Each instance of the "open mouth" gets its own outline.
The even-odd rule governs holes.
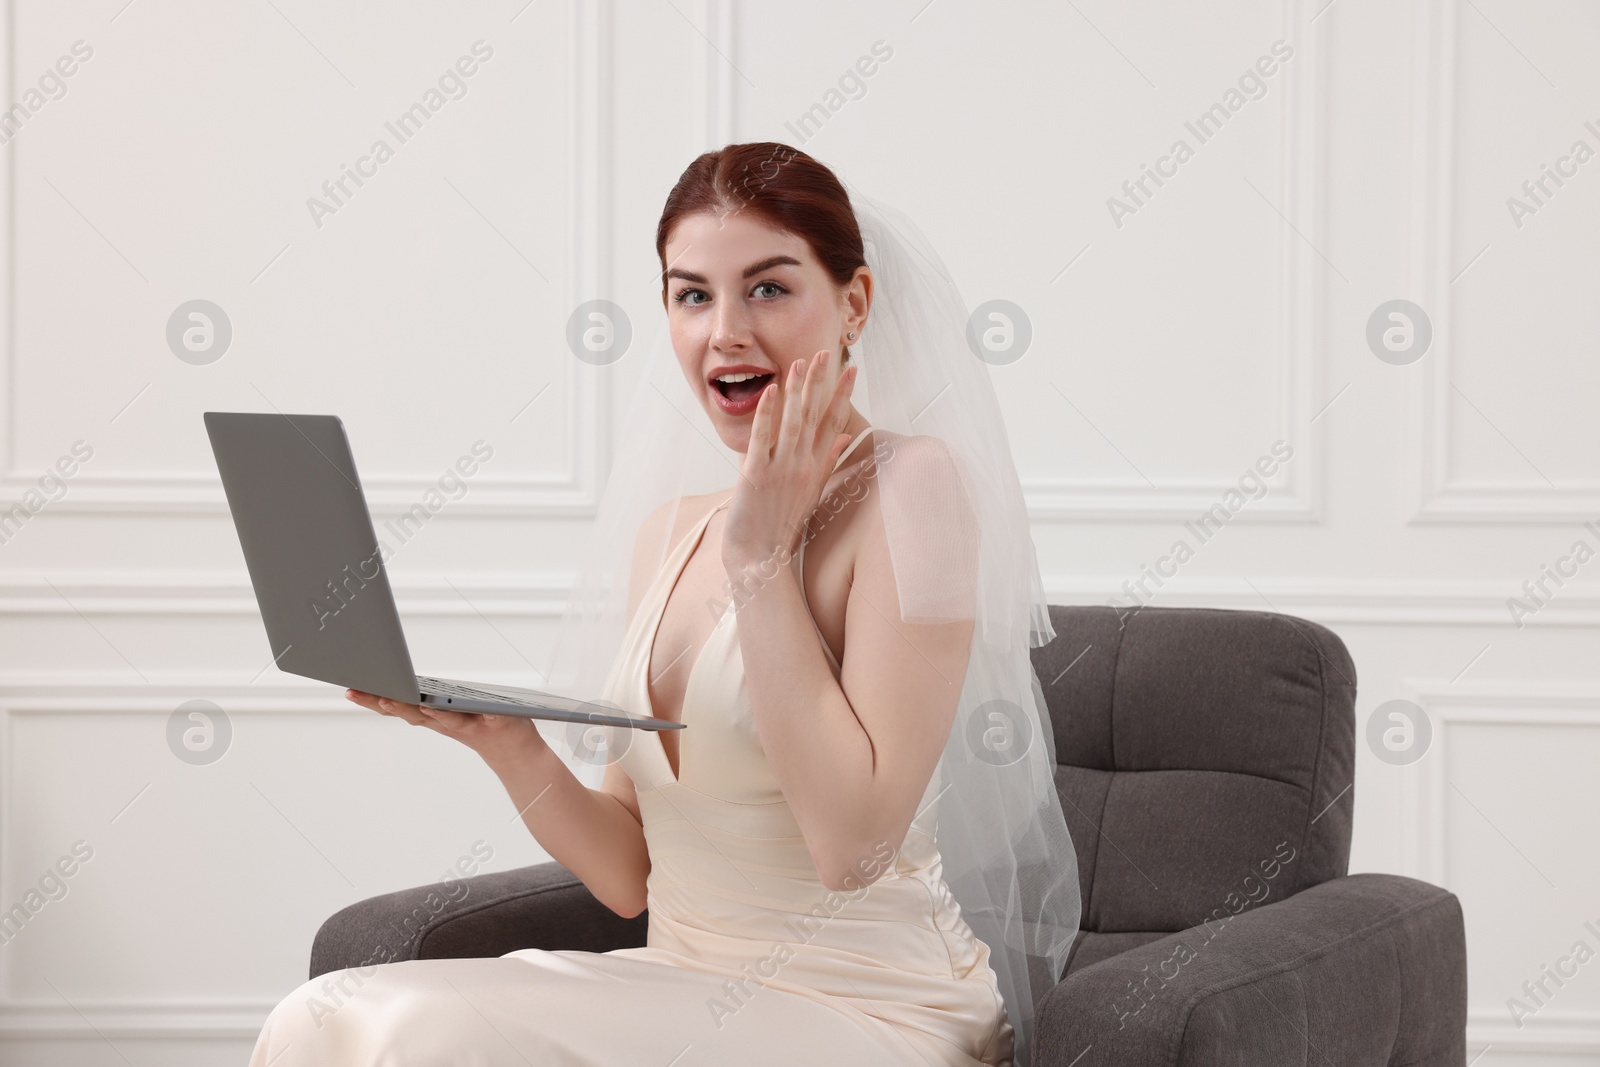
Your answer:
[[[756,396],[774,376],[769,373],[737,382],[729,383],[714,379],[711,384],[727,399],[737,402],[744,401]]]

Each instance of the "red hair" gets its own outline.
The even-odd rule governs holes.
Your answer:
[[[778,142],[730,144],[698,156],[684,171],[668,195],[657,227],[656,246],[662,272],[663,304],[667,299],[665,247],[675,225],[684,217],[705,211],[716,215],[745,211],[776,229],[802,238],[838,286],[848,285],[858,267],[866,265],[860,228],[847,192],[832,170],[802,151]],[[851,353],[846,345],[842,356],[847,363]]]

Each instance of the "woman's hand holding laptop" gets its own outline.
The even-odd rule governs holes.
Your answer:
[[[515,766],[540,757],[550,749],[531,718],[473,712],[456,712],[398,701],[353,689],[346,689],[346,699],[384,715],[400,718],[413,725],[424,726],[464,744],[475,751],[493,768]]]

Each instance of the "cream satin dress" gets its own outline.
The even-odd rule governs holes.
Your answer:
[[[824,886],[757,738],[730,603],[691,666],[684,698],[678,777],[674,775],[658,733],[607,727],[608,743],[635,785],[649,853],[647,945],[604,952],[526,949],[495,958],[402,961],[323,975],[304,984],[274,1008],[255,1046],[250,1067],[556,1067],[745,1067],[751,1065],[958,1067],[1010,1064],[1015,1042],[984,943],[971,931],[942,879],[940,855],[929,836],[913,828],[897,852],[886,845],[860,865],[872,884],[836,892]],[[650,655],[668,597],[713,515],[727,503],[711,510],[680,540],[640,604],[609,677],[604,698],[625,709],[653,708],[647,686]],[[820,632],[815,631],[836,677],[840,666]],[[932,799],[932,782],[918,811]]]

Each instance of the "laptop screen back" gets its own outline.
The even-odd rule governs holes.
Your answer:
[[[283,671],[415,704],[420,696],[377,540],[344,429],[338,416],[205,412],[204,419],[274,658]]]

